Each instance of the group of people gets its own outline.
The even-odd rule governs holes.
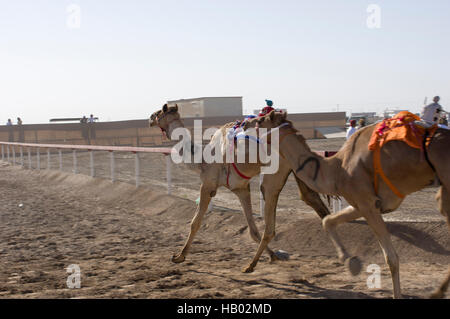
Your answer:
[[[422,111],[420,116],[423,122],[428,125],[432,125],[436,124],[447,127],[448,125],[448,121],[446,113],[443,109],[441,105],[439,104],[440,98],[438,95],[433,98],[433,103],[425,106]],[[365,123],[364,119],[361,119],[359,128],[356,129],[356,120],[350,120],[350,126],[347,131],[346,136],[347,140],[360,128],[364,127]]]
[[[359,129],[367,125],[364,119],[362,117],[359,121],[359,126],[357,129],[356,124],[357,124],[356,120],[350,120],[350,126],[348,130],[347,129],[346,138],[347,140]]]
[[[94,117],[92,113],[88,119],[86,116],[82,116],[84,117],[80,120],[80,123],[93,123],[95,122],[95,118]]]
[[[8,119],[6,125],[8,126],[12,126],[13,124],[11,119]],[[17,125],[22,125],[22,121],[20,117],[18,117],[17,120]]]
[[[18,142],[24,142],[24,130],[22,126],[22,121],[20,117],[18,117],[17,120],[17,127],[15,128],[13,128],[13,124],[11,119],[8,119],[6,125],[6,126],[10,127],[8,129],[8,140],[9,142],[13,142],[15,141],[14,136],[14,132],[15,130],[18,134]]]

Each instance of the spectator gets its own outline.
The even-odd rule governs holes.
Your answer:
[[[348,130],[347,129],[346,139],[349,140],[352,135],[356,132],[356,120],[351,120],[350,122],[350,126]]]
[[[10,142],[14,142],[14,137],[13,124],[11,120],[12,119],[8,119],[8,120],[6,124],[8,127],[8,141]]]
[[[80,123],[84,124],[82,123],[87,123],[87,120],[86,116],[82,116],[84,117],[80,120]]]
[[[94,114],[91,114],[89,120],[88,118],[89,130],[89,134],[88,132],[89,138],[89,144],[91,144],[91,140],[95,140],[96,138],[96,133],[95,128],[93,124],[95,123],[95,119],[93,115]]]
[[[19,138],[18,141],[20,142],[24,142],[24,130],[22,125],[23,123],[20,117],[18,117],[17,120],[17,126],[19,134]]]
[[[366,122],[364,118],[361,118],[359,121],[359,129],[360,129],[366,126]]]
[[[440,117],[440,113],[443,111],[442,106],[437,102],[441,101],[439,96],[435,96],[433,99],[433,103],[430,104],[424,107],[421,114],[421,118],[427,123],[431,125],[438,123]]]

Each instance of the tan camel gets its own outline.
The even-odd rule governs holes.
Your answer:
[[[390,236],[382,215],[396,210],[404,199],[395,195],[384,182],[379,183],[378,195],[375,191],[374,180],[373,155],[368,146],[375,125],[369,126],[357,131],[334,157],[324,158],[312,152],[304,140],[291,133],[296,132],[291,122],[286,120],[286,113],[277,113],[273,112],[262,118],[253,120],[257,122],[259,127],[270,128],[278,127],[283,123],[289,123],[280,129],[279,134],[286,137],[280,142],[279,152],[288,161],[298,177],[312,189],[320,193],[345,197],[350,206],[335,214],[329,215],[322,220],[323,226],[336,248],[340,261],[347,261],[350,270],[354,275],[361,271],[361,263],[357,257],[350,257],[338,237],[336,231],[337,225],[364,217],[378,240],[390,269],[393,282],[394,298],[401,298],[399,272],[399,259],[391,241]],[[446,218],[450,228],[450,166],[448,162],[450,158],[450,130],[438,129],[426,151],[430,164],[423,157],[420,150],[411,147],[401,141],[389,141],[381,150],[381,163],[385,174],[389,179],[403,194],[408,195],[429,185],[438,177],[442,184],[436,197],[441,214]],[[246,271],[252,271],[262,251],[275,235],[275,207],[266,203],[265,216],[265,231],[256,255]],[[448,277],[434,297],[442,297],[450,280]]]
[[[243,208],[244,215],[248,224],[251,238],[259,244],[261,238],[253,218],[249,182],[251,177],[259,175],[261,167],[260,163],[236,163],[237,169],[232,169],[228,163],[202,163],[200,164],[186,164],[196,170],[200,170],[201,185],[200,190],[200,201],[193,219],[191,223],[191,228],[189,236],[181,252],[172,258],[172,262],[179,263],[184,261],[195,235],[200,227],[202,219],[207,210],[209,204],[211,200],[216,194],[217,189],[222,186],[227,188],[237,195]],[[179,114],[177,105],[170,107],[165,104],[161,110],[152,114],[149,121],[151,126],[159,126],[169,140],[173,131],[184,126]],[[302,182],[296,178],[302,200],[316,211],[318,215],[322,218],[329,214],[328,209],[316,192],[312,191]],[[274,199],[276,201],[291,171],[286,162],[280,164],[277,174],[272,175],[270,179],[274,181],[272,186],[278,189]],[[219,134],[226,135],[226,128],[231,128],[236,123],[229,123],[221,127]],[[266,249],[273,261],[278,259],[277,255],[266,246]],[[263,183],[262,188],[269,188],[266,183]],[[249,178],[244,178],[239,175],[243,175]],[[212,143],[217,134],[213,138],[210,143]],[[274,200],[266,198],[266,200],[272,201]]]

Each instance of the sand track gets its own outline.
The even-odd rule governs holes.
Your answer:
[[[277,236],[271,244],[272,248],[287,250],[292,258],[285,262],[269,263],[267,255],[263,256],[254,273],[246,274],[239,272],[250,260],[258,246],[250,240],[244,218],[239,210],[216,208],[207,215],[185,264],[170,263],[170,256],[181,248],[188,233],[195,206],[192,201],[179,197],[169,196],[150,188],[135,189],[133,185],[121,182],[112,183],[107,180],[55,171],[30,171],[0,163],[0,298],[102,298],[109,297],[132,298],[355,298],[390,297],[392,284],[378,244],[364,222],[358,221],[340,227],[339,232],[350,251],[362,258],[365,270],[368,264],[380,264],[382,289],[367,289],[367,272],[353,278],[338,261],[332,246],[321,229],[319,219],[302,208],[285,210],[277,216]],[[404,295],[408,297],[425,297],[437,287],[448,271],[450,239],[447,224],[435,218],[431,221],[417,222],[388,222],[401,263],[401,281]],[[77,263],[81,269],[81,289],[68,289],[66,267]],[[258,226],[262,228],[262,221],[258,218]]]

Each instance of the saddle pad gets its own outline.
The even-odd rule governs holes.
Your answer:
[[[393,140],[397,140],[405,142],[411,147],[421,149],[425,133],[428,132],[428,139],[425,145],[428,145],[438,126],[434,125],[429,128],[424,128],[413,123],[420,120],[420,117],[407,111],[403,111],[389,119],[384,120],[378,124],[372,134],[369,144],[369,149],[374,150],[377,146],[382,147],[388,142]]]

